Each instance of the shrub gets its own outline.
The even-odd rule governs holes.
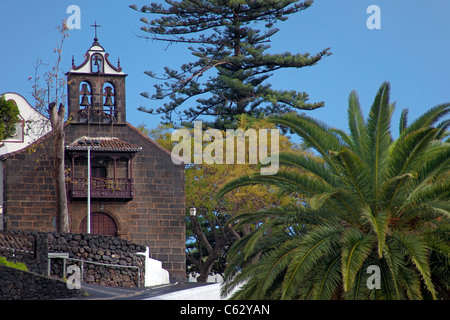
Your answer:
[[[9,261],[4,257],[1,257],[0,255],[0,265],[4,265],[8,267],[10,267],[21,270],[25,271],[29,271],[28,270],[25,264],[17,262],[18,263]]]

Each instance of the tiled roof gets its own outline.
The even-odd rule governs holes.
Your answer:
[[[142,150],[142,147],[125,142],[117,138],[111,137],[82,137],[73,142],[73,143],[65,146],[66,150],[71,151],[87,151],[88,146],[91,145],[91,151],[116,152],[138,152]]]

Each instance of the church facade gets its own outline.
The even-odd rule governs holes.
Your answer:
[[[89,227],[89,232],[114,236],[148,246],[151,258],[162,261],[164,269],[168,270],[173,279],[185,280],[185,189],[184,166],[172,163],[170,152],[157,144],[126,121],[125,75],[119,65],[112,65],[103,47],[94,38],[94,43],[86,53],[84,62],[78,66],[73,63],[71,70],[67,73],[68,91],[68,120],[65,124],[65,156],[66,184],[69,212],[70,231],[74,233],[86,233]],[[56,226],[55,207],[55,194],[53,182],[53,136],[48,133],[26,148],[0,157],[3,167],[3,200],[4,230],[54,231]]]

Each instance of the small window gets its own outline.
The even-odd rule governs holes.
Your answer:
[[[91,60],[91,72],[94,73],[102,73],[104,72],[104,68],[103,59],[102,55],[98,54],[94,54]]]
[[[92,92],[89,83],[88,83],[84,81],[80,83],[80,90],[79,95],[80,99],[79,104],[80,102],[80,107],[84,109],[85,108],[90,106],[92,101],[91,100]]]
[[[80,83],[79,92],[79,109],[80,121],[84,122],[85,121],[90,118],[90,111],[89,111],[92,104],[92,90],[90,84],[87,82],[83,81]]]
[[[106,82],[103,87],[103,122],[113,122],[115,118],[115,92],[114,87],[111,83],[107,82]]]

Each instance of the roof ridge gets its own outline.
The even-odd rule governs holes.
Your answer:
[[[142,150],[142,147],[122,140],[118,138],[114,137],[94,137],[82,136],[71,143],[66,145],[65,148],[66,150],[77,151],[82,151],[87,150],[88,146],[89,145],[93,151],[124,152],[138,152]],[[87,142],[88,140],[94,143]]]

